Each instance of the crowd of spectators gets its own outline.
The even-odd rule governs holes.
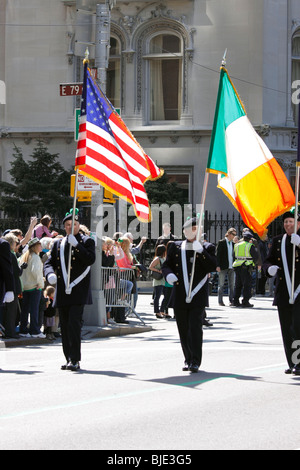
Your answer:
[[[46,284],[43,270],[43,266],[49,255],[55,239],[65,236],[55,231],[51,231],[52,220],[48,214],[40,218],[40,224],[35,216],[31,218],[29,228],[25,236],[20,229],[7,230],[1,235],[10,245],[12,265],[15,284],[14,301],[0,306],[0,335],[10,338],[27,337],[45,338],[52,340],[60,336],[58,315],[53,303],[55,288]],[[102,237],[102,266],[106,268],[118,268],[131,272],[130,276],[125,279],[120,279],[119,287],[126,297],[132,299],[132,308],[136,309],[138,294],[137,282],[145,273],[152,278],[154,314],[157,319],[173,318],[169,313],[172,286],[167,284],[162,275],[161,267],[166,258],[168,244],[173,242],[176,238],[171,233],[169,224],[163,224],[163,234],[157,241],[155,247],[155,254],[148,268],[138,262],[138,257],[147,237],[143,237],[136,247],[131,233],[116,233],[111,237]],[[234,277],[231,258],[228,266],[223,267],[219,264],[217,269],[219,304],[223,304],[223,294],[226,277],[228,280],[228,294],[233,289]],[[256,272],[256,293],[264,295],[266,279],[260,269],[264,259],[267,255],[268,243],[252,240],[256,244],[259,255]],[[118,307],[108,305],[106,310],[108,323],[128,323],[126,308],[122,308],[122,304]],[[235,229],[229,229],[224,240],[233,244],[238,243],[239,239]],[[107,279],[102,288],[108,293],[117,288],[113,279]],[[86,235],[90,234],[89,229],[82,225],[81,230]],[[220,253],[221,241],[216,250]]]
[[[10,247],[15,289],[14,294],[14,301],[0,305],[0,336],[7,338],[18,338],[22,337],[45,338],[53,341],[60,336],[59,320],[57,309],[53,307],[53,302],[56,288],[47,284],[44,275],[44,264],[50,253],[54,241],[65,236],[55,231],[51,231],[52,218],[48,215],[41,217],[39,224],[36,217],[31,217],[29,228],[25,235],[20,229],[6,230],[1,237],[9,243]],[[82,225],[82,232],[86,234],[89,230]]]

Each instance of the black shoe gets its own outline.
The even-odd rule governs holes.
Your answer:
[[[232,306],[230,307],[237,308],[241,308],[242,306],[242,304],[235,302],[229,306]]]
[[[294,369],[291,368],[289,368],[285,370],[284,373],[288,375],[292,374],[292,370]]]
[[[189,371],[193,373],[197,373],[199,371],[199,367],[198,364],[194,363],[192,363],[189,367]]]
[[[190,367],[188,363],[186,362],[185,362],[183,367],[182,370],[183,371],[189,371],[189,367]]]
[[[219,302],[219,306],[225,306],[224,302]]]
[[[75,362],[71,361],[73,362],[69,362],[67,366],[67,370],[75,371],[75,372],[80,370],[80,366],[79,362]]]
[[[213,325],[209,320],[205,319],[204,321],[203,319],[203,326],[212,327]]]
[[[69,362],[67,362],[67,363],[61,366],[61,370],[67,370]]]
[[[300,376],[300,365],[295,366],[292,370],[292,374],[298,376]]]

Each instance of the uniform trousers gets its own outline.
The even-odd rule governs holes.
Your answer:
[[[81,360],[81,335],[82,321],[84,306],[82,305],[73,305],[71,306],[65,306],[59,308],[59,313],[61,330],[63,351],[67,361],[78,362]]]
[[[202,360],[203,332],[203,314],[204,308],[194,307],[188,305],[183,308],[178,308],[174,307],[174,312],[176,319],[178,329],[182,348],[186,363],[189,364],[195,363],[200,367]]]
[[[248,304],[252,294],[251,290],[252,286],[252,267],[243,265],[234,269],[236,276],[235,284],[234,303],[237,304],[239,303],[239,299],[243,292],[243,304]]]
[[[296,349],[300,346],[293,347],[293,342],[297,340],[298,342],[300,339],[300,318],[299,311],[300,307],[299,302],[297,305],[293,305],[287,304],[278,306],[278,310],[281,329],[283,342],[286,356],[289,367],[293,368],[296,363],[299,362],[299,352],[297,358],[297,353]],[[294,352],[295,356],[293,357]]]

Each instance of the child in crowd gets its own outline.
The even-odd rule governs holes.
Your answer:
[[[45,289],[44,293],[44,297],[48,299],[47,306],[47,307],[44,312],[44,335],[45,333],[47,339],[51,340],[55,340],[55,336],[54,336],[52,328],[55,327],[55,320],[56,310],[53,306],[54,297],[55,293],[55,288],[51,286],[49,286]]]

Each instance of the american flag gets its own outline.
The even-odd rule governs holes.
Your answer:
[[[92,77],[89,69],[85,63],[84,70],[84,76],[78,141],[75,166],[86,176],[99,183],[111,192],[133,204],[138,219],[144,222],[149,222],[151,218],[149,203],[144,184],[147,180],[153,180],[159,178],[163,173],[151,159],[145,153],[111,104]]]

